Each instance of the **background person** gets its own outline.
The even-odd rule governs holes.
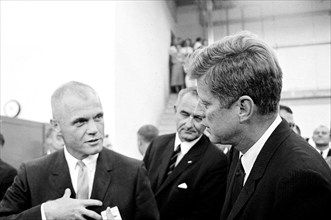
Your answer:
[[[1,201],[4,195],[7,190],[11,185],[14,179],[17,174],[17,172],[15,168],[1,160],[1,157],[0,159],[0,201]],[[5,144],[5,140],[4,136],[0,133],[0,156],[1,154],[2,148],[3,148]]]
[[[153,125],[149,124],[145,125],[144,125],[139,128],[137,134],[137,141],[138,149],[141,155],[144,156],[147,149],[151,142],[158,136],[159,132],[158,128]]]
[[[312,139],[315,145],[315,149],[321,154],[324,159],[328,158],[326,157],[331,157],[330,141],[331,139],[330,133],[330,129],[323,125],[319,125],[314,131],[312,137]]]
[[[148,148],[144,160],[159,209],[161,220],[177,220],[181,219],[200,220],[204,219],[213,220],[219,220],[220,212],[224,201],[225,193],[227,170],[227,159],[223,152],[210,142],[208,138],[203,134],[205,127],[202,123],[204,114],[199,103],[196,87],[191,87],[180,91],[175,107],[177,133],[162,135],[154,139],[154,140]]]
[[[117,207],[123,219],[133,219],[137,220],[158,219],[158,213],[157,208],[144,167],[140,161],[129,158],[107,149],[103,148],[104,125],[102,104],[97,94],[89,85],[73,81],[60,86],[53,94],[51,100],[53,117],[51,124],[63,137],[65,145],[64,149],[38,159],[22,164],[13,184],[7,192],[0,204],[0,219],[84,219],[88,217],[94,219],[101,219],[100,213],[108,208]]]
[[[242,32],[235,35],[229,36],[195,53],[188,64],[191,74],[198,79],[198,89],[199,97],[205,109],[206,118],[205,123],[210,133],[211,142],[232,145],[233,155],[228,177],[227,194],[220,219],[252,219],[256,220],[275,219],[325,219],[329,218],[328,208],[331,203],[331,171],[319,154],[303,139],[290,130],[287,122],[280,117],[278,111],[282,85],[282,72],[275,55],[270,47],[253,35],[247,32]]]

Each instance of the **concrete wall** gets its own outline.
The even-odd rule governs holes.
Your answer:
[[[109,135],[115,150],[130,156],[140,158],[136,144],[136,130],[144,123],[156,124],[165,104],[168,94],[168,50],[170,43],[170,33],[174,25],[173,21],[165,2],[161,1],[1,1],[1,106],[0,114],[3,115],[3,108],[6,102],[12,99],[18,100],[23,107],[19,118],[41,122],[48,122],[51,117],[50,98],[53,91],[61,84],[70,80],[75,80],[87,83],[96,89],[102,100],[105,113],[105,132]]]

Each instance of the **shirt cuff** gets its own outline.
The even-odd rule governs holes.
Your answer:
[[[41,208],[41,214],[42,220],[47,220],[46,217],[44,210],[44,204],[46,203],[42,203]]]

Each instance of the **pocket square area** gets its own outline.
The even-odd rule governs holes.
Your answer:
[[[182,183],[178,185],[178,188],[185,189],[187,189],[187,184],[186,183]]]

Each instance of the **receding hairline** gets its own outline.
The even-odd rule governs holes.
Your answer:
[[[189,87],[181,90],[178,94],[178,97],[175,105],[178,106],[182,99],[185,95],[190,94],[192,96],[197,98],[198,100],[199,98],[197,90],[197,87],[195,86],[191,87]]]
[[[62,102],[64,97],[71,96],[73,96],[77,98],[85,100],[91,97],[91,96],[95,96],[100,101],[99,97],[95,90],[90,86],[86,84],[79,82],[75,81],[71,81],[64,84],[63,84],[55,90],[51,97],[51,103],[53,118],[56,119],[60,117],[59,115],[61,111],[60,110],[61,106],[62,108],[63,106]]]

